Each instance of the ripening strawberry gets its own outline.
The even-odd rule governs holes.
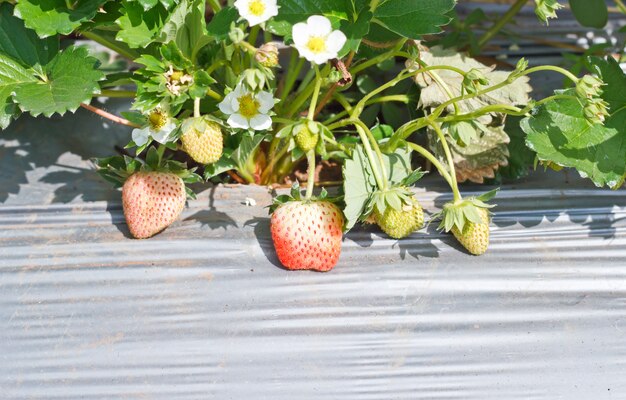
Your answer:
[[[319,134],[312,131],[306,124],[302,124],[297,132],[295,137],[295,141],[299,148],[305,153],[311,150],[315,149],[319,140]]]
[[[404,204],[401,212],[388,205],[382,215],[376,208],[374,212],[375,221],[384,232],[389,236],[395,239],[401,239],[406,237],[415,231],[421,229],[424,224],[424,213],[422,208],[416,199],[412,198],[412,204]]]
[[[462,231],[462,233],[455,225],[452,229],[452,233],[463,246],[473,255],[482,255],[488,250],[490,232],[489,227],[490,218],[487,210],[483,208],[479,208],[477,209],[481,216],[483,223],[475,223],[470,221],[466,221]]]
[[[220,126],[216,123],[209,121],[194,119],[193,123],[182,125],[183,133],[181,136],[181,141],[183,146],[183,150],[195,161],[201,164],[211,164],[219,161],[222,156],[223,150],[223,138]]]
[[[124,213],[129,230],[133,237],[140,239],[149,238],[160,232],[177,220],[186,203],[186,193],[185,186],[181,178],[174,173],[150,171],[148,172],[138,172],[130,176],[123,185],[122,194]]]
[[[331,270],[337,263],[341,250],[342,232],[344,220],[341,210],[335,205],[327,201],[292,201],[279,206],[274,212],[271,219],[271,231],[274,244],[280,262],[289,270],[313,270],[325,272]]]

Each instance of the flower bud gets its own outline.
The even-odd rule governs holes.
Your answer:
[[[578,81],[576,85],[576,91],[578,95],[581,99],[589,99],[599,97],[603,92],[601,88],[604,84],[602,80],[592,75],[586,75]]]
[[[536,6],[535,13],[539,19],[547,24],[549,19],[553,19],[557,18],[556,11],[562,8],[563,6],[559,4],[557,0],[535,0]]]
[[[603,124],[606,118],[609,114],[608,109],[609,105],[605,101],[600,98],[594,98],[590,99],[587,99],[586,104],[584,108],[584,115],[588,122],[592,124]]]
[[[277,67],[279,64],[279,52],[277,47],[275,43],[265,43],[258,49],[255,55],[255,60],[265,67],[270,68]]]
[[[466,89],[468,93],[475,93],[479,90],[481,86],[489,85],[489,80],[485,76],[482,71],[476,69],[472,69],[465,74],[463,81],[463,85],[465,89]]]
[[[232,42],[236,44],[241,43],[245,38],[245,34],[243,30],[237,27],[233,24],[229,33],[229,37]]]

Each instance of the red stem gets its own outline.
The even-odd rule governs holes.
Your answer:
[[[138,128],[142,127],[129,121],[123,118],[117,116],[95,107],[85,103],[81,103],[81,107],[82,107],[94,113],[119,124],[131,127]]]

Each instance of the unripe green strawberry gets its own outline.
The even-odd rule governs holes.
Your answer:
[[[150,171],[151,172],[138,172],[130,176],[123,185],[122,196],[124,213],[129,230],[133,237],[140,239],[148,238],[160,232],[176,221],[184,207],[187,198],[184,184],[181,178],[174,173]]]
[[[452,233],[463,246],[473,255],[482,255],[488,250],[490,232],[489,227],[490,218],[487,210],[483,208],[478,208],[478,211],[481,215],[482,223],[475,223],[470,221],[466,221],[462,231],[462,233],[455,225],[452,229]]]
[[[415,231],[421,229],[424,224],[424,213],[422,208],[417,200],[413,198],[411,204],[405,204],[400,212],[392,207],[388,206],[382,214],[376,208],[374,212],[375,221],[384,232],[391,237],[397,239],[405,238]]]
[[[307,126],[308,125],[304,124],[300,126],[295,138],[296,143],[301,150],[306,153],[307,152],[314,149],[317,145],[319,138],[319,133],[312,132]]]
[[[195,119],[190,123],[183,124],[183,132],[181,136],[181,141],[183,145],[183,150],[195,161],[201,164],[211,164],[219,161],[222,156],[223,150],[223,136],[220,126],[216,123],[209,121]]]
[[[344,221],[343,215],[340,209],[332,203],[327,201],[291,201],[279,206],[272,215],[271,222],[271,230],[273,242],[280,262],[289,270],[313,270],[325,272],[331,270],[337,263],[341,250],[342,232]]]

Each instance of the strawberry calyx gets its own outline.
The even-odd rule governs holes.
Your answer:
[[[270,215],[274,213],[276,209],[282,205],[292,202],[310,203],[320,201],[335,203],[341,199],[335,198],[330,198],[327,191],[323,187],[318,197],[317,195],[309,199],[305,199],[302,193],[299,183],[295,182],[291,188],[290,194],[277,196],[274,198],[272,203],[269,207],[269,213]]]
[[[494,197],[499,189],[495,189],[479,196],[466,198],[456,202],[450,202],[445,204],[442,211],[434,215],[432,219],[441,219],[438,229],[449,232],[455,227],[461,232],[467,223],[472,223],[479,224],[484,223],[481,210],[487,211],[488,215],[492,214],[488,211],[496,205],[486,203]]]
[[[386,189],[379,190],[372,193],[364,209],[361,220],[364,221],[371,221],[371,217],[374,212],[384,214],[388,206],[397,211],[401,211],[406,207],[413,207],[414,201],[414,197],[413,192],[408,188],[411,186],[425,175],[425,172],[418,168],[398,183]]]
[[[186,184],[201,182],[203,181],[202,177],[195,173],[196,168],[189,169],[186,163],[182,163],[174,160],[164,158],[164,153],[167,147],[162,145],[157,148],[151,146],[148,150],[145,161],[137,157],[123,156],[117,156],[93,160],[97,168],[97,172],[106,180],[113,184],[117,187],[121,187],[129,177],[138,172],[158,172],[171,173],[179,177]],[[195,194],[186,185],[186,190],[188,197],[195,198]]]

